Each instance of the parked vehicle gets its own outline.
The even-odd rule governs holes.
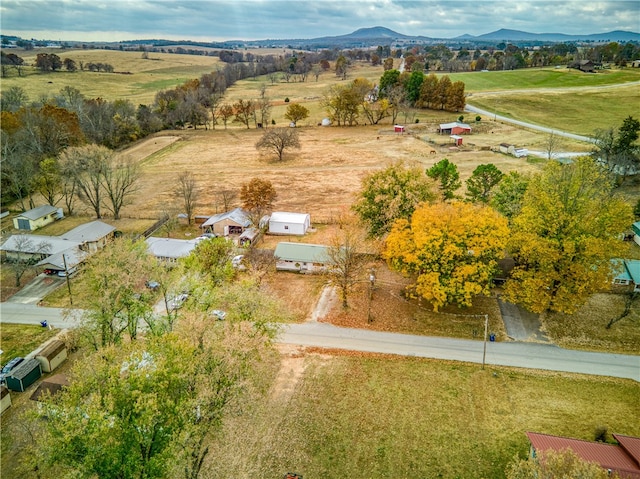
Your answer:
[[[145,282],[146,287],[154,291],[158,289],[160,286],[160,285],[157,281],[149,280]]]
[[[14,369],[21,363],[24,361],[24,357],[16,357],[9,361],[2,369],[0,373],[0,384],[5,384],[5,377],[9,375],[10,372]]]
[[[224,320],[225,320],[227,314],[225,311],[219,310],[213,310],[212,312],[211,310],[211,315],[216,319],[221,321]]]
[[[182,293],[178,295],[177,295],[169,301],[168,306],[170,311],[173,311],[181,308],[187,299],[189,295],[186,293]]]
[[[245,255],[236,255],[238,256],[233,257],[231,261],[233,267],[238,270],[242,271],[246,270],[246,266],[243,264],[244,256]]]

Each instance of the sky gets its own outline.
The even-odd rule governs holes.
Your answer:
[[[418,0],[414,1],[394,0],[91,0],[0,0],[0,33],[7,35],[16,35],[27,38],[67,41],[120,41],[138,39],[160,39],[206,41],[282,39],[304,39],[348,34],[360,28],[382,26],[406,35],[420,35],[437,38],[451,38],[464,34],[479,35],[505,28],[537,33],[589,34],[620,30],[640,32],[640,0],[593,1],[587,0]]]

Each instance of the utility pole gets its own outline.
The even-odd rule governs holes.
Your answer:
[[[369,287],[368,310],[367,319],[368,323],[372,322],[371,310],[372,296],[376,278],[375,275],[375,269],[371,267],[369,275]]]
[[[482,363],[482,369],[484,370],[485,366],[486,352],[487,343],[488,325],[488,314],[484,314],[485,319],[484,338],[483,358]]]
[[[73,301],[71,289],[68,269],[67,267],[66,256],[64,253],[62,256],[65,270],[65,276],[69,294],[70,301],[70,305],[73,306]]]

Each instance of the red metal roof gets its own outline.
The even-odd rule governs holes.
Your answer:
[[[613,434],[614,438],[627,453],[632,456],[638,465],[640,465],[640,438],[628,436],[617,434]]]
[[[543,434],[527,432],[528,437],[534,449],[540,454],[544,451],[551,450],[558,451],[569,449],[585,461],[598,463],[605,469],[609,469],[616,472],[624,479],[640,479],[640,464],[637,459],[636,453],[640,451],[640,438],[626,436],[614,435],[617,440],[619,436],[630,446],[634,453],[627,452],[625,447],[612,444],[600,443]]]

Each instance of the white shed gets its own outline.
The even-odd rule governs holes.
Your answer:
[[[310,225],[310,215],[303,213],[279,212],[273,212],[269,220],[269,234],[282,235],[305,235]]]
[[[59,340],[53,340],[36,353],[35,358],[39,361],[43,372],[51,372],[59,366],[67,357],[67,349],[65,343]]]

